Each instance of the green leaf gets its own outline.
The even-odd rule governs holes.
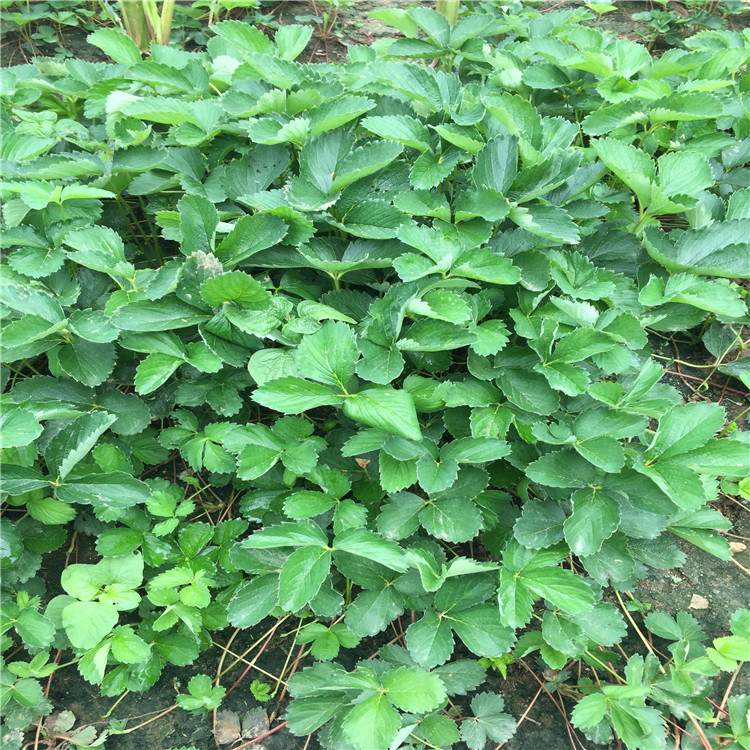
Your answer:
[[[257,27],[235,20],[226,20],[213,25],[213,31],[242,53],[257,53],[266,54],[273,52],[273,45],[270,39]]]
[[[403,372],[405,362],[403,356],[396,347],[382,347],[372,343],[366,339],[359,339],[358,346],[364,357],[358,361],[356,369],[358,376],[371,382],[383,385],[388,385]]]
[[[500,612],[503,622],[514,627],[521,627],[531,618],[533,601],[543,596],[554,606],[572,614],[585,612],[593,608],[594,598],[592,590],[582,579],[569,570],[562,569],[556,565],[562,558],[555,549],[533,552],[522,547],[514,540],[507,544],[503,557],[499,594]]]
[[[451,174],[459,161],[461,153],[458,149],[450,148],[438,155],[428,150],[415,160],[411,168],[410,177],[411,186],[419,190],[432,190]]]
[[[390,203],[383,200],[368,199],[360,202],[348,211],[343,222],[337,222],[336,226],[357,237],[373,239],[381,239],[395,238],[398,233],[398,228],[406,221],[407,217]]]
[[[93,270],[119,277],[130,279],[135,277],[135,267],[126,260],[123,242],[119,235],[113,230],[107,227],[99,226],[92,226],[85,229],[72,232],[65,236],[64,243],[76,251],[68,254],[70,259],[77,263]]]
[[[715,96],[706,92],[677,92],[656,102],[654,107],[650,111],[650,119],[653,124],[674,121],[680,122],[684,121],[705,120],[711,119],[720,115],[722,111],[721,103]]]
[[[22,447],[32,443],[42,432],[42,427],[34,415],[26,409],[20,408],[10,409],[6,406],[0,414],[0,448]]]
[[[266,303],[271,300],[269,294],[262,285],[253,279],[250,275],[240,271],[233,271],[228,273],[220,274],[207,280],[201,288],[201,297],[209,304],[214,307],[219,307],[226,302],[232,302],[245,306],[251,306]]]
[[[432,126],[442,139],[474,155],[479,154],[485,144],[479,132],[474,128],[462,126],[451,123],[447,123],[442,125],[436,125]]]
[[[3,478],[4,490],[11,495],[18,495],[38,489],[46,488],[50,486],[50,479],[42,475],[38,470],[27,467],[6,463],[3,467]]]
[[[81,415],[55,435],[48,445],[45,454],[45,459],[50,470],[57,473],[61,479],[65,479],[75,465],[91,451],[98,439],[112,424],[117,419],[112,415],[102,411]]]
[[[279,582],[279,606],[290,612],[295,612],[300,609],[316,595],[329,573],[331,560],[331,554],[330,550],[317,547],[303,547],[293,552],[282,566]]]
[[[462,659],[453,661],[448,664],[434,669],[433,673],[439,676],[445,685],[449,695],[465,695],[474,690],[484,682],[486,674],[484,669],[476,660]]]
[[[134,41],[124,33],[114,28],[102,28],[87,36],[86,41],[91,44],[100,48],[114,61],[127,67],[132,67],[141,62],[141,53]]]
[[[123,625],[114,629],[111,644],[112,654],[119,662],[130,664],[138,664],[143,662],[150,657],[151,648],[144,640],[134,633],[132,629]]]
[[[329,193],[337,192],[356,181],[382,169],[392,162],[402,151],[402,146],[386,141],[375,141],[356,148],[344,157],[337,165]]]
[[[277,604],[279,593],[279,577],[275,574],[259,575],[251,581],[244,582],[238,587],[228,606],[228,620],[234,627],[243,628],[250,628],[257,624],[268,615]]]
[[[44,695],[42,687],[39,681],[34,679],[21,679],[16,681],[8,688],[8,692],[20,706],[27,707],[36,707],[43,703],[44,699]]]
[[[401,351],[421,351],[434,352],[460,348],[474,343],[477,335],[462,326],[456,325],[443,320],[423,319],[410,326],[396,344]]]
[[[225,267],[233,267],[261,251],[274,246],[287,236],[289,228],[281,217],[267,213],[257,213],[251,216],[243,216],[235,223],[233,228],[226,237],[216,248],[215,255]]]
[[[351,709],[341,723],[341,729],[348,741],[360,750],[388,750],[401,724],[400,714],[391,706],[384,693],[379,693],[364,700]]]
[[[530,233],[561,244],[577,244],[580,239],[579,230],[572,218],[564,209],[551,205],[531,204],[527,206],[516,206],[511,208],[508,215],[510,219],[523,229]]]
[[[364,637],[374,635],[383,630],[396,618],[404,612],[404,606],[403,597],[391,585],[387,585],[382,588],[363,591],[358,594],[354,602],[346,609],[346,623],[349,628],[358,635]]]
[[[613,437],[599,437],[584,441],[578,441],[572,445],[576,451],[594,465],[610,473],[617,473],[624,467],[624,447]]]
[[[7,272],[0,287],[0,301],[11,309],[24,314],[38,316],[53,324],[63,322],[65,318],[60,302],[50,294],[43,290],[27,284],[22,284],[8,278]]]
[[[263,349],[252,354],[248,362],[247,369],[259,387],[271,380],[286,377],[296,377],[300,374],[297,368],[294,353],[284,349]]]
[[[605,138],[594,141],[591,144],[598,156],[614,174],[621,179],[623,183],[634,191],[642,207],[647,207],[651,201],[651,192],[652,186],[656,179],[655,166],[648,154],[632,145],[628,145],[618,140]]]
[[[297,349],[296,362],[298,369],[310,378],[335,388],[346,393],[346,388],[354,374],[359,354],[352,329],[344,322],[324,321],[322,328],[314,334],[304,337]]]
[[[587,611],[593,606],[594,600],[593,592],[585,582],[570,571],[555,567],[537,569],[528,572],[528,577],[524,576],[523,581],[524,585],[538,596],[544,597],[555,606],[573,614]]]
[[[458,439],[446,444],[441,449],[440,454],[441,460],[453,460],[459,463],[485,463],[501,459],[510,453],[510,446],[503,441],[491,438],[473,437],[467,437]]]
[[[510,135],[501,135],[491,139],[477,155],[476,162],[472,174],[473,180],[477,188],[488,188],[504,195],[515,179],[517,171],[517,138]]]
[[[504,623],[496,606],[492,604],[483,604],[456,612],[451,611],[445,615],[456,634],[474,654],[485,657],[498,656],[507,653],[511,650],[515,637],[512,629]]]
[[[406,571],[409,566],[408,559],[402,549],[395,542],[383,539],[379,535],[365,529],[357,528],[355,529],[348,529],[337,535],[334,540],[334,550],[344,552],[377,561],[381,565],[400,572]]]
[[[437,676],[419,668],[411,667],[402,667],[385,673],[382,678],[382,683],[388,701],[398,708],[411,713],[427,713],[440,707],[445,701],[447,696],[444,684]]]
[[[488,738],[495,743],[505,743],[515,734],[516,724],[512,716],[503,712],[504,702],[500,695],[484,692],[478,694],[472,699],[471,707],[475,717],[462,720],[461,726],[461,737],[471,750],[482,750],[485,746]]]
[[[94,343],[108,343],[118,338],[119,332],[111,322],[109,318],[103,311],[86,309],[88,310],[78,310],[72,315],[69,321],[71,330],[78,336]]]
[[[114,367],[116,354],[113,344],[103,344],[93,343],[77,337],[72,344],[67,344],[61,347],[58,353],[58,364],[63,372],[79,382],[91,387],[99,385],[107,379]]]
[[[662,155],[658,160],[658,184],[666,196],[693,195],[712,186],[714,182],[710,164],[706,157],[697,153],[682,151]]]
[[[445,715],[431,714],[423,719],[419,728],[421,733],[427,741],[436,746],[451,746],[461,738],[457,727],[455,723],[452,719]]]
[[[178,202],[177,206],[180,217],[180,228],[182,236],[181,250],[186,255],[191,255],[197,252],[208,254],[214,250],[214,240],[218,223],[218,213],[214,205],[206,198],[200,195],[185,195]]]
[[[420,513],[420,521],[429,534],[439,539],[455,543],[468,541],[477,536],[482,525],[482,517],[480,511],[472,501],[460,496],[452,496],[448,489],[448,496],[435,500],[431,500]]]
[[[563,539],[563,524],[565,520],[565,514],[559,504],[550,500],[545,501],[529,500],[524,504],[521,518],[516,521],[513,532],[515,537],[523,546],[533,549],[545,548],[557,543]]]
[[[560,395],[551,389],[542,375],[532,371],[516,369],[506,369],[497,377],[495,381],[506,397],[511,403],[527,411],[537,414],[550,414],[558,409]]]
[[[420,487],[428,493],[432,494],[449,488],[455,481],[458,475],[459,466],[455,460],[450,459],[439,461],[435,461],[429,454],[425,454],[418,461],[416,466],[417,470],[417,477]]]
[[[321,492],[303,490],[292,494],[284,501],[284,513],[289,517],[295,519],[302,519],[314,517],[329,510],[334,506],[335,502],[334,498]]]
[[[56,630],[54,623],[35,609],[29,608],[20,610],[16,618],[15,627],[24,644],[33,648],[48,648],[52,643],[54,639]]]
[[[406,632],[406,645],[411,656],[418,664],[430,668],[443,664],[448,661],[453,651],[454,644],[451,626],[447,620],[438,616],[433,610],[426,610],[422,618],[409,626]]]
[[[673,408],[662,417],[655,435],[643,456],[650,462],[656,460],[663,461],[703,446],[721,429],[725,418],[725,410],[717,404],[699,403],[688,403]]]
[[[750,219],[737,219],[729,221],[715,222],[705,227],[666,234],[663,230],[649,226],[644,233],[644,243],[647,251],[652,258],[673,272],[686,272],[694,274],[718,276],[728,278],[750,278]]]
[[[385,388],[369,388],[349,396],[344,400],[343,411],[347,416],[368,426],[382,429],[396,434],[411,440],[422,441],[422,436],[413,400],[411,394],[404,390],[397,390]]]
[[[243,547],[254,549],[258,548],[263,549],[279,547],[298,547],[303,546],[326,547],[328,543],[328,539],[317,524],[313,522],[299,522],[297,523],[288,523],[267,527],[255,532],[242,543]]]
[[[616,346],[616,342],[607,333],[590,328],[579,328],[561,338],[555,347],[547,363],[573,363],[582,361],[597,354],[611,350]]]
[[[88,504],[98,507],[121,508],[127,508],[147,500],[150,495],[150,491],[147,485],[121,470],[108,473],[101,473],[80,477],[66,484],[59,486],[56,490],[57,497],[64,502]]]
[[[304,50],[311,37],[313,31],[313,27],[296,24],[280,27],[274,36],[274,40],[281,58],[287,60],[295,60]]]
[[[169,296],[156,301],[142,300],[127,303],[118,308],[113,315],[113,321],[117,327],[125,330],[142,332],[153,331],[168,331],[192,326],[207,320],[210,316],[202,311],[183,302],[178,298]]]
[[[364,118],[361,123],[364,128],[374,134],[379,136],[419,150],[424,151],[430,148],[431,138],[429,130],[418,120],[407,115],[391,115]]]
[[[285,718],[291,731],[301,736],[315,731],[341,711],[341,699],[339,695],[335,694],[312,698],[297,699],[292,701],[285,714]]]
[[[159,352],[150,354],[140,362],[137,368],[134,382],[136,393],[146,395],[154,391],[166,382],[180,365],[184,363],[184,359],[174,357]]]
[[[94,648],[116,625],[120,616],[117,610],[111,603],[93,601],[74,602],[65,607],[62,613],[62,622],[71,643],[75,648],[84,649]]]
[[[601,693],[593,693],[593,694],[585,696],[577,703],[572,712],[571,717],[571,722],[576,728],[585,729],[593,727],[603,720],[607,712],[608,701],[607,696]]]
[[[317,407],[337,405],[344,401],[344,397],[323,385],[295,377],[282,377],[266,382],[255,390],[252,396],[253,400],[264,406],[286,414],[297,414]]]
[[[594,490],[579,490],[572,495],[573,513],[565,520],[564,527],[565,538],[573,553],[580,556],[592,555],[599,551],[603,542],[618,528],[620,517],[619,508],[616,502],[608,495]]]
[[[411,493],[405,492],[394,495],[382,506],[377,522],[379,532],[385,539],[402,539],[409,536],[415,532],[419,525],[419,514],[426,503],[423,499]]]

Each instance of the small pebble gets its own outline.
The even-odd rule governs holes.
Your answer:
[[[695,594],[694,593],[688,606],[691,609],[701,610],[702,609],[709,609],[709,602],[705,597]]]

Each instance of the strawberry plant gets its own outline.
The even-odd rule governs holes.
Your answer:
[[[665,359],[651,342],[677,333],[703,343],[735,390],[750,388],[747,293],[750,259],[750,33],[703,31],[660,57],[591,26],[586,8],[545,13],[478,4],[454,23],[428,7],[376,11],[404,36],[350,49],[346,64],[296,63],[311,37],[310,26],[280,27],[272,39],[244,22],[223,20],[200,54],[153,43],[145,57],[128,35],[104,28],[89,37],[113,62],[43,59],[7,70],[2,95],[4,182],[2,297],[3,649],[11,654],[1,676],[7,729],[18,738],[53,710],[41,681],[71,668],[108,698],[150,690],[167,666],[192,665],[229,625],[239,631],[289,620],[306,659],[288,680],[287,728],[337,750],[498,745],[517,728],[486,674],[534,654],[554,676],[549,685],[579,700],[571,722],[596,744],[617,737],[629,750],[667,748],[667,731],[694,731],[708,747],[747,746],[746,697],[735,696],[716,714],[708,700],[713,678],[748,661],[747,611],[732,616],[732,633],[706,647],[693,619],[649,612],[642,626],[670,642],[670,658],[635,653],[618,663],[615,648],[637,623],[620,598],[651,571],[679,567],[690,544],[728,561],[727,520],[712,504],[721,488],[744,488],[750,465],[750,440],[718,403],[688,401],[663,379]],[[186,679],[174,706],[198,713],[216,709],[233,688],[220,684],[225,670]],[[341,658],[371,636],[379,646],[376,659]],[[405,613],[412,615],[394,643],[385,631]],[[93,550],[84,563],[70,556],[85,537]],[[135,731],[116,721],[109,733]],[[251,694],[270,696],[258,681]]]

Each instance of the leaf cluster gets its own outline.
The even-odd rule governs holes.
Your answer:
[[[722,486],[741,486],[750,468],[747,433],[729,428],[723,406],[684,399],[666,382],[649,338],[685,331],[702,340],[722,371],[750,387],[746,361],[747,292],[738,281],[750,277],[749,35],[726,31],[703,31],[661,56],[590,26],[586,9],[508,14],[488,5],[452,24],[429,8],[377,11],[405,37],[351,49],[343,65],[296,63],[312,32],[308,26],[285,26],[273,38],[238,20],[218,22],[203,53],[153,45],[146,59],[127,36],[109,28],[92,35],[113,63],[44,59],[7,70],[2,97],[4,184],[2,295],[3,621],[3,648],[21,643],[32,660],[2,673],[15,728],[50,710],[41,688],[52,649],[70,650],[80,675],[108,696],[149,690],[167,665],[187,666],[224,627],[250,628],[269,617],[313,618],[296,636],[320,662],[292,678],[288,726],[339,750],[463,742],[473,749],[508,740],[514,728],[498,695],[479,691],[460,726],[442,712],[448,697],[476,691],[486,680],[479,658],[504,665],[533,651],[554,671],[622,640],[628,628],[607,590],[630,591],[650,571],[682,564],[681,539],[728,560],[727,520],[710,505]],[[653,747],[663,732],[660,711],[673,710],[657,663],[634,655],[618,685],[595,689],[578,705],[578,725],[599,737],[614,729],[628,748]],[[340,651],[381,633],[406,610],[416,613],[403,642],[348,672],[336,660]],[[99,561],[65,565],[58,595],[50,598],[39,572],[73,530],[94,542]],[[703,655],[673,661],[669,690],[691,696],[695,657],[706,678],[744,658],[723,641]],[[224,689],[198,674],[177,699],[189,711],[217,708]],[[660,633],[690,625],[655,620]]]

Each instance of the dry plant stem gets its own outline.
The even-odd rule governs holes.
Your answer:
[[[726,714],[725,708],[732,689],[741,670],[745,662],[740,662],[737,668],[733,674],[730,680],[720,705],[718,709]]]
[[[294,675],[301,659],[302,659],[305,654],[305,646],[303,643],[290,671],[289,678]],[[286,694],[287,688],[287,684],[285,683],[272,716],[274,719],[281,705]],[[284,676],[283,672],[281,676]]]
[[[726,710],[722,708],[716,703],[710,699],[711,698],[706,697],[706,700],[715,708],[720,712],[723,713],[728,716],[730,714]],[[718,722],[719,718],[715,718],[714,722]]]
[[[218,664],[216,676],[214,680],[214,685],[218,686],[222,673],[222,669],[223,665],[226,655],[227,651],[223,651]],[[237,627],[233,632],[228,641],[226,645],[227,649],[231,646],[234,640],[239,633],[241,629]]]
[[[750,569],[747,568],[737,561],[734,557],[730,557],[731,562],[734,564],[743,571],[746,575],[750,576]]]
[[[723,530],[723,535],[734,539],[738,539],[744,541],[750,541],[750,537],[746,537],[734,534],[724,531]]]
[[[677,733],[683,734],[697,742],[699,742],[699,738],[692,734],[682,727],[681,727],[668,717],[663,717],[668,724],[675,729]]]
[[[212,642],[221,649],[225,649],[229,654],[236,657],[235,661],[226,668],[223,671],[219,676],[221,677],[234,667],[238,663],[242,660],[245,664],[249,663],[244,658],[266,638],[274,633],[279,626],[292,615],[287,615],[279,620],[257,640],[240,656],[239,656],[227,648],[213,641]]]
[[[233,749],[236,750],[241,750],[252,745],[256,744],[265,738],[269,736],[284,727],[288,723],[285,721],[280,724],[262,735],[244,744]]]
[[[733,502],[741,508],[750,514],[750,509],[742,503],[737,500],[733,497],[724,493],[721,493],[721,496],[726,498]]]
[[[703,382],[703,379],[696,376],[692,376],[681,372],[669,370],[664,371],[669,374],[677,375],[682,378]],[[742,391],[727,387],[724,389],[728,392],[734,393],[746,397],[750,396],[750,392]],[[715,388],[723,387],[716,384],[709,382],[708,385]]]
[[[543,689],[542,685],[537,691],[534,697],[517,722],[516,727],[517,728],[526,720],[530,711],[535,704],[537,700]],[[494,750],[501,750],[506,744],[506,742],[502,742]]]
[[[618,600],[622,610],[628,620],[649,652],[654,655],[658,654],[664,658],[669,658],[656,650],[649,642],[637,625],[623,601],[618,591],[614,590],[615,595]],[[659,669],[663,674],[667,673],[660,661],[659,665]]]
[[[573,750],[578,750],[577,743],[583,746],[572,728],[563,704],[561,699],[560,704],[555,698],[536,674],[526,663],[523,659],[519,659],[519,661],[539,684],[563,718],[565,722],[567,733]]]
[[[178,708],[178,704],[175,704],[148,720],[136,726],[126,730],[117,733],[119,734],[129,734],[150,724],[166,715],[177,708]]]
[[[227,651],[222,651],[217,668],[216,675],[214,682],[215,687],[219,685],[223,664],[226,657]],[[240,628],[235,628],[227,643],[227,648],[230,646],[240,631]],[[215,730],[218,708],[215,708],[212,713],[212,725]]]
[[[291,648],[290,648],[282,670],[280,675],[273,689],[272,695],[274,695],[278,689],[286,672],[292,653],[294,647],[293,644]],[[298,625],[295,636],[296,641],[296,636],[301,628],[302,624],[302,620],[300,618]]]
[[[263,645],[259,651],[254,658],[252,664],[249,664],[240,676],[231,687],[227,691],[225,695],[227,695],[233,690],[237,687],[247,674],[251,668],[253,668],[255,661],[258,659],[270,642],[273,636],[271,635]]]
[[[701,727],[696,718],[695,715],[688,711],[687,714],[695,728],[699,736],[699,740],[704,748],[707,750],[712,750],[712,746]]]
[[[235,661],[224,671],[226,672],[239,662],[241,662],[251,667],[261,673],[274,680],[280,679],[275,675],[265,670],[253,663],[248,661],[243,657],[226,648],[221,644],[215,641],[211,643],[221,649],[226,650],[230,655],[235,657]],[[282,684],[285,684],[283,680],[281,680]]]
[[[622,684],[626,683],[625,682],[618,673],[606,664],[595,657],[593,651],[586,651],[587,655],[595,661],[604,669]],[[599,682],[599,679],[597,675],[597,682]],[[592,671],[594,671],[592,666]],[[593,673],[596,675],[596,672]]]
[[[230,511],[239,493],[233,492],[228,504],[226,505],[224,510],[219,517],[218,521],[219,523],[228,517]]]
[[[400,635],[399,637],[392,639],[386,644],[383,645],[392,645],[398,642],[401,638]],[[380,649],[379,649],[366,659],[366,660],[370,660],[374,659],[378,656],[379,652]]]

